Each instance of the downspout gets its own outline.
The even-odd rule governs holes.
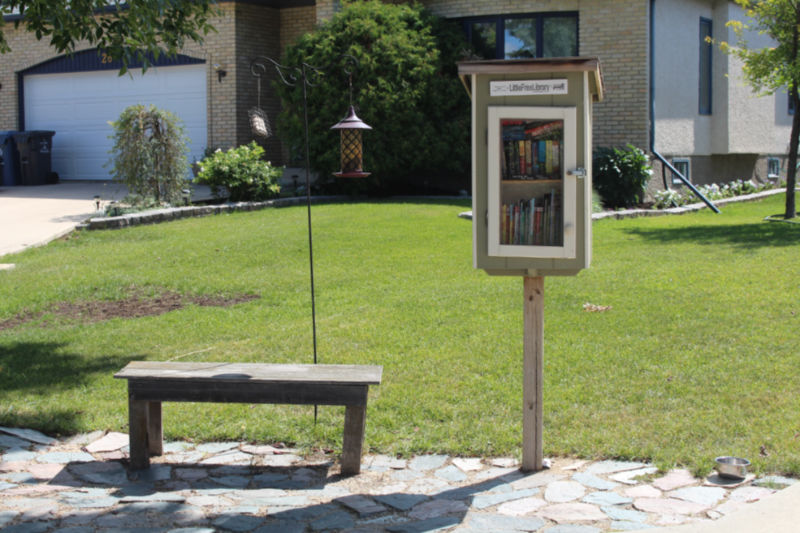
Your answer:
[[[655,113],[655,21],[655,0],[650,0],[649,25],[649,95],[650,99],[649,106],[650,130],[649,133],[650,151],[659,161],[677,177],[699,198],[711,209],[716,213],[720,213],[719,209],[707,198],[684,176],[659,153],[655,150],[655,130],[656,126]],[[664,185],[667,190],[669,188],[665,177],[664,180]],[[667,175],[662,172],[662,176]]]

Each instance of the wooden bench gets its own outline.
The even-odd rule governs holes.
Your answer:
[[[342,405],[346,407],[341,465],[342,475],[359,474],[364,435],[367,400],[369,385],[381,384],[382,366],[352,365],[307,365],[240,363],[193,363],[133,361],[113,377],[128,380],[130,453],[130,465],[133,470],[149,468],[149,455],[162,455],[163,448],[161,401],[259,403],[321,405]]]

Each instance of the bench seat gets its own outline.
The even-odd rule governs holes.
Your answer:
[[[341,465],[343,475],[359,474],[365,427],[368,386],[381,384],[382,367],[373,365],[313,365],[291,364],[166,362],[133,361],[113,376],[128,381],[130,453],[131,468],[135,470],[149,467],[149,456],[163,454],[163,434],[161,414],[161,401],[192,402],[298,404],[307,405],[341,405],[346,407]]]

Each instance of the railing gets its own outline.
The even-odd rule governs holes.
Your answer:
[[[661,155],[661,154],[654,150],[652,150],[653,155],[664,165],[685,185],[712,210],[716,213],[720,213],[720,210],[704,195],[680,172]]]

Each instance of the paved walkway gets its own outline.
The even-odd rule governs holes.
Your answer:
[[[0,256],[18,252],[30,247],[43,245],[70,232],[79,224],[91,217],[97,215],[97,199],[103,209],[109,202],[122,200],[127,194],[127,189],[122,185],[114,182],[86,181],[71,181],[53,185],[33,186],[0,187]],[[209,187],[193,186],[193,199],[206,199],[210,197]]]
[[[165,443],[165,455],[154,459],[150,469],[137,474],[126,472],[127,434],[95,432],[59,441],[33,431],[0,428],[0,528],[5,532],[173,531],[177,532],[244,531],[293,533],[306,531],[417,532],[421,531],[591,533],[638,530],[679,523],[700,524],[736,513],[795,481],[775,476],[736,484],[713,477],[700,481],[681,469],[659,477],[651,465],[633,462],[557,459],[549,470],[531,474],[522,473],[514,459],[455,458],[442,455],[417,456],[409,460],[379,455],[365,456],[360,476],[340,478],[335,456],[300,457],[295,450],[235,442],[195,444],[180,442]]]

